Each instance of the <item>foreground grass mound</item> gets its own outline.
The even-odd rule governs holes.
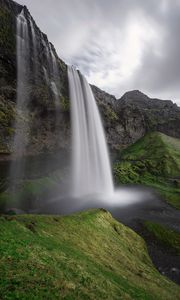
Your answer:
[[[158,190],[161,195],[171,204],[176,208],[180,209],[180,139],[173,138],[158,132],[154,132],[148,134],[144,137],[128,148],[121,153],[121,156],[119,161],[115,163],[114,168],[115,178],[118,183],[128,183],[143,184],[148,186],[153,187]]]
[[[147,252],[143,239],[130,229],[113,219],[110,213],[102,209],[95,209],[65,217],[53,216],[25,215],[17,216],[1,216],[0,221],[0,291],[1,299],[35,299],[39,300],[44,299],[93,299],[107,299],[111,300],[116,299],[164,299],[180,299],[180,288],[172,282],[159,274],[152,264]]]

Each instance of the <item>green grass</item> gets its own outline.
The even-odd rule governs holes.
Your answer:
[[[164,245],[173,250],[177,253],[176,254],[180,255],[180,233],[175,231],[168,227],[158,223],[147,221],[145,221],[144,224],[143,224],[146,230],[153,235],[153,239],[154,238],[162,243],[162,245]]]
[[[61,106],[61,108],[63,111],[64,112],[69,112],[70,110],[70,102],[68,98],[61,96],[60,102]]]
[[[153,132],[148,134],[144,137],[131,146],[124,150],[121,154],[118,161],[114,164],[114,171],[116,182],[119,183],[142,184],[151,187],[155,188],[168,202],[176,208],[180,210],[180,181],[179,177],[180,171],[180,140],[165,135],[157,132]]]
[[[163,299],[180,299],[180,288],[172,282],[159,274],[152,264],[147,252],[146,246],[142,238],[138,236],[135,232],[114,220],[110,214],[104,210],[91,210],[65,217],[53,216],[24,215],[18,216],[1,216],[0,221],[0,289],[1,299],[27,299],[31,300],[52,299],[90,299],[94,300],[105,299],[113,300],[140,299],[146,300]]]

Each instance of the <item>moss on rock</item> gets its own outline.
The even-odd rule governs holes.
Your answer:
[[[149,221],[145,221],[143,225],[144,225],[145,229],[152,235],[154,239],[160,241],[161,244],[175,251],[176,253],[176,254],[180,255],[180,233],[168,227],[161,224]]]

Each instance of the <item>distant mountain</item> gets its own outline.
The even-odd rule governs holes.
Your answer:
[[[92,87],[93,91],[98,102],[102,113],[106,130],[108,140],[111,149],[122,149],[133,143],[150,131],[159,131],[168,135],[179,138],[180,136],[180,128],[179,124],[180,120],[180,108],[170,100],[151,99],[148,96],[137,90],[132,91],[125,93],[119,100],[96,87]]]

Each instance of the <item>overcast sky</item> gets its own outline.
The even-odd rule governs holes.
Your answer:
[[[26,5],[41,30],[48,35],[49,40],[53,43],[60,57],[67,63],[72,64],[77,66],[87,78],[89,82],[94,84],[119,98],[124,92],[135,89],[138,89],[152,97],[158,97],[162,99],[171,99],[175,101],[180,105],[180,0],[42,0],[17,0],[18,3]]]

